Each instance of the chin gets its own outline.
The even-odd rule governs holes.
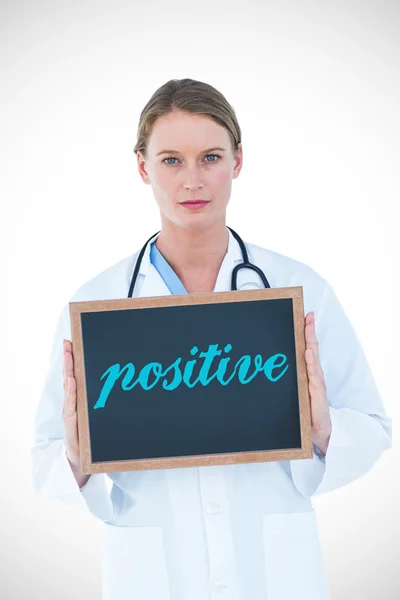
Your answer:
[[[207,229],[222,221],[225,223],[226,217],[226,210],[218,214],[211,214],[206,211],[190,214],[183,215],[171,214],[170,215],[162,214],[162,220],[165,218],[177,227],[187,230],[196,231]]]
[[[204,215],[199,214],[197,215],[191,215],[187,218],[180,220],[180,224],[183,228],[195,231],[198,230],[203,230],[208,228],[214,225],[216,221],[221,220],[218,218],[210,218],[210,215]]]

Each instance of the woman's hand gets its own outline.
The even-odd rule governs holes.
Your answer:
[[[305,355],[309,384],[309,391],[311,402],[312,426],[312,441],[325,456],[327,450],[332,428],[324,376],[319,358],[318,347],[318,343],[315,332],[315,316],[312,311],[305,316],[305,336],[306,348]]]
[[[63,373],[65,397],[62,416],[64,427],[64,440],[67,457],[76,480],[80,488],[87,482],[90,476],[81,472],[79,443],[77,417],[77,405],[76,382],[74,374],[74,370],[72,350],[72,344],[70,340],[64,340],[63,343]]]

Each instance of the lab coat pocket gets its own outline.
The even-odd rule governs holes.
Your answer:
[[[102,534],[103,600],[164,600],[171,600],[169,588],[169,583],[165,557],[163,534],[162,526],[131,526],[123,527],[104,524]]]
[[[315,511],[314,509],[304,512],[263,514],[263,533],[265,569],[267,600],[286,600],[290,599],[303,600],[329,600],[328,591],[316,520]]]

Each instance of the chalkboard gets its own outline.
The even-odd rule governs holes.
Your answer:
[[[77,392],[78,427],[82,473],[92,473],[308,458],[312,457],[311,420],[305,355],[303,288],[297,287],[80,302],[70,302],[73,353]]]

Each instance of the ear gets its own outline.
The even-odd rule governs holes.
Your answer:
[[[137,164],[139,173],[142,179],[145,184],[150,184],[150,180],[146,167],[146,160],[142,153],[139,150],[137,153]]]
[[[239,143],[238,148],[235,154],[235,159],[233,173],[233,179],[237,178],[239,176],[243,163],[243,154],[242,145],[243,144]]]

